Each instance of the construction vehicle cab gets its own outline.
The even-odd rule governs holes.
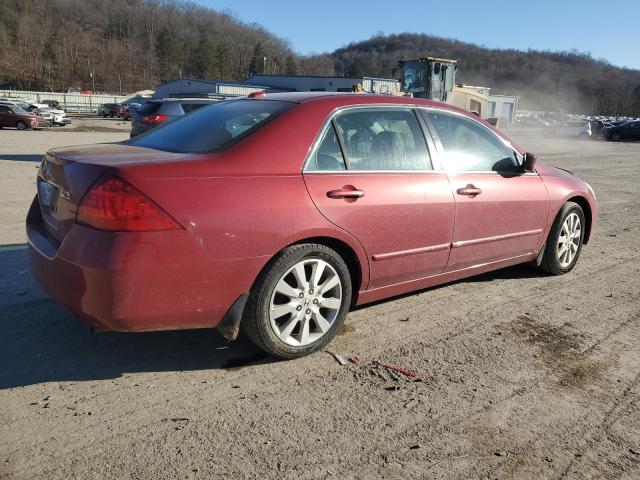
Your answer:
[[[422,57],[416,59],[399,61],[399,66],[401,70],[401,86],[403,91],[417,98],[423,98],[443,102],[463,108],[485,118],[487,114],[488,89],[455,84],[455,77],[457,69],[457,61],[455,60],[433,57]]]

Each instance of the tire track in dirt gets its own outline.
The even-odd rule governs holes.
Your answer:
[[[153,415],[144,415],[138,418],[135,424],[131,424],[130,420],[127,415],[121,415],[110,418],[109,421],[124,422],[120,427],[124,427],[124,423],[128,424],[128,428],[119,428],[115,429],[120,433],[104,437],[97,441],[110,441],[123,434],[144,430],[146,425],[158,424]],[[465,334],[476,332],[479,327],[494,328],[484,320],[480,320],[462,331],[459,331],[454,327],[455,332],[446,334],[442,338],[434,339],[424,346],[432,346],[451,341]],[[502,312],[505,306],[511,305],[513,301],[511,299],[496,305],[492,305],[481,310],[482,314],[478,318],[485,318],[489,312]],[[588,278],[592,281],[605,272],[623,266],[623,261],[604,269],[600,268],[588,273]],[[87,441],[82,441],[82,447],[67,443],[64,449],[69,453],[75,452],[84,449],[87,445]],[[235,375],[229,379],[225,374],[223,380],[230,382],[236,382],[244,378],[252,376],[252,372],[249,371],[241,375]],[[522,396],[539,384],[532,384],[527,389],[514,392],[501,401],[504,401],[515,396]],[[553,292],[557,295],[563,295],[563,291],[550,286],[549,288],[552,298],[546,297],[545,302],[553,301]],[[163,403],[161,399],[157,401],[149,403],[146,409],[151,410]],[[397,341],[392,344],[386,343],[386,350],[397,348]],[[527,299],[538,298],[540,294],[533,294],[527,297]],[[56,438],[51,438],[51,442],[60,441]],[[406,343],[406,336],[401,340]],[[494,288],[489,284],[488,289]],[[447,301],[450,299],[442,299],[442,301]],[[100,400],[97,396],[96,401]],[[308,363],[310,360],[304,360]]]

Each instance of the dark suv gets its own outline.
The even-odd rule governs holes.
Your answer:
[[[120,104],[114,103],[107,103],[99,106],[98,109],[98,116],[101,116],[105,118],[108,117],[112,118],[117,116],[117,110]]]
[[[162,123],[185,115],[202,107],[219,102],[219,100],[203,98],[164,98],[166,99],[149,100],[140,108],[134,112],[132,119],[132,129],[130,135],[131,138],[144,133]]]
[[[605,128],[602,129],[602,135],[608,140],[612,141],[631,140],[635,139],[640,140],[640,119],[635,121],[631,121],[618,125]]]

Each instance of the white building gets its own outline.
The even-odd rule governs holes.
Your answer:
[[[152,98],[190,97],[220,98],[221,99],[234,97],[245,96],[256,91],[263,91],[265,87],[244,83],[226,82],[184,78],[167,82],[158,86]]]
[[[347,77],[325,76],[300,76],[278,75],[253,75],[244,82],[245,84],[260,85],[266,87],[268,92],[309,91],[351,92],[356,85],[361,85],[366,92],[386,94],[391,94],[400,92],[400,81],[393,79],[389,79],[369,77]]]
[[[498,126],[502,127],[509,126],[515,123],[519,96],[502,95],[490,94],[488,95],[487,110],[487,118],[497,118]]]

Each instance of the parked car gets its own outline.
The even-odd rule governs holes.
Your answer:
[[[107,103],[99,106],[97,114],[105,118],[108,117],[112,118],[118,116],[118,108],[120,105],[116,103]]]
[[[120,104],[116,111],[118,116],[124,120],[131,120],[133,115],[134,111],[140,108],[141,104],[133,103],[127,104]]]
[[[602,134],[605,139],[611,141],[634,140],[640,140],[640,121],[630,121],[619,125],[608,127],[602,129]]]
[[[54,100],[42,100],[41,103],[49,105],[50,108],[64,111],[64,109],[60,103],[58,101]]]
[[[165,122],[185,115],[202,107],[219,102],[219,100],[202,98],[164,98],[166,99],[149,100],[133,114],[132,121],[132,128],[130,136],[134,137],[151,129]]]
[[[29,103],[26,109],[32,112],[43,116],[49,121],[52,126],[64,126],[72,122],[66,115],[66,112],[63,110],[57,109],[50,107],[46,104],[42,103]]]
[[[349,308],[520,263],[532,263],[555,275],[573,270],[583,246],[592,238],[599,210],[595,195],[590,185],[565,170],[542,164],[480,118],[456,107],[422,99],[376,95],[297,92],[259,95],[210,105],[125,142],[55,149],[44,155],[37,178],[37,193],[26,219],[31,269],[40,284],[57,300],[102,330],[135,331],[213,327],[233,340],[241,327],[262,350],[282,358],[295,358],[321,349],[339,332]]]
[[[554,134],[560,136],[590,138],[592,134],[591,122],[581,120],[564,122],[550,126],[548,130]]]
[[[22,130],[42,128],[49,126],[49,122],[45,120],[42,116],[36,115],[14,105],[0,104],[0,128],[9,127],[13,127]]]

